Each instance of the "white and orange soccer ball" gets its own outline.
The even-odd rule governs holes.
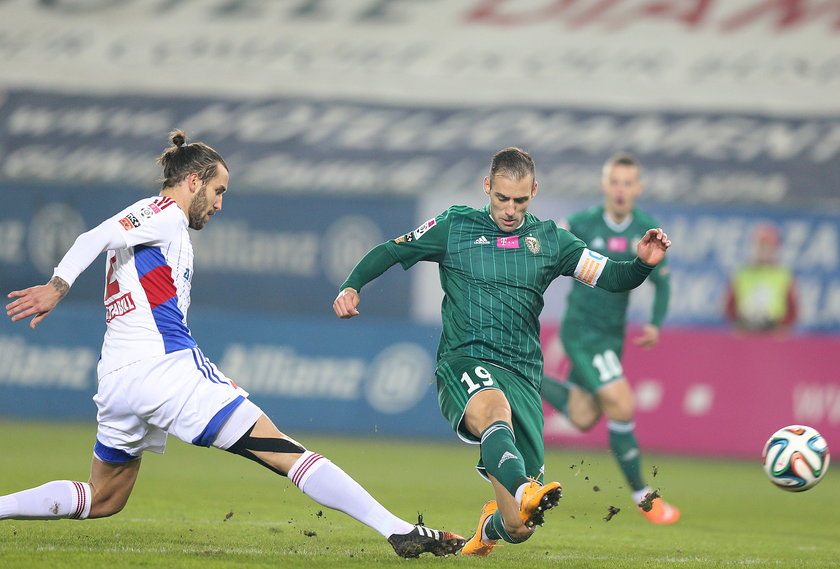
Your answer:
[[[818,431],[812,427],[801,425],[791,425],[778,430],[767,440],[762,453],[762,461],[765,472],[772,483],[778,487],[788,491],[797,492],[808,490],[817,484],[825,475],[828,470],[830,455],[827,443]]]

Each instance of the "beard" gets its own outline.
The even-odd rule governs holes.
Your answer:
[[[208,213],[209,207],[206,193],[203,188],[195,195],[190,203],[188,214],[188,226],[193,229],[198,230],[202,229],[203,227],[209,219]]]

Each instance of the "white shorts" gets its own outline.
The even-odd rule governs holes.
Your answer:
[[[163,356],[142,360],[116,370],[100,378],[97,393],[93,399],[97,406],[98,431],[94,454],[101,460],[114,463],[127,462],[140,457],[145,450],[163,454],[169,432],[185,442],[201,446],[213,446],[227,448],[241,438],[263,413],[259,408],[247,399],[248,393],[228,378],[196,348],[177,351]]]

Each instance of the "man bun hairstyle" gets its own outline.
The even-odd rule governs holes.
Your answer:
[[[529,153],[516,147],[508,147],[496,153],[491,160],[490,175],[491,182],[494,176],[500,175],[510,179],[519,181],[530,177],[535,177],[535,165],[533,160]]]
[[[219,163],[229,171],[226,163],[219,153],[209,146],[201,142],[187,143],[187,136],[183,130],[175,129],[169,135],[170,146],[161,154],[157,161],[163,168],[162,189],[173,187],[182,181],[191,173],[197,173],[200,179],[205,183],[216,175]]]

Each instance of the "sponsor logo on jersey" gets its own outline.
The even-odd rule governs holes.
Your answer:
[[[155,213],[159,213],[162,211],[160,207],[155,203],[154,202],[149,204],[148,208]]]
[[[134,310],[136,307],[129,291],[126,294],[105,305],[106,311],[106,323],[109,322],[115,318],[123,315]]]
[[[484,244],[488,244],[491,242],[483,235],[482,235],[473,242],[474,244],[478,244],[480,245]]]
[[[504,248],[519,248],[519,236],[507,236],[503,237],[497,237],[497,247]]]
[[[149,219],[154,213],[150,207],[144,207],[139,210],[139,215],[144,219]]]
[[[396,244],[411,242],[420,238],[424,234],[432,227],[436,224],[436,220],[434,218],[427,221],[413,231],[393,240]]]
[[[433,218],[424,223],[413,232],[414,239],[419,239],[423,235],[431,228],[436,225],[436,220]]]
[[[623,236],[610,236],[607,241],[607,251],[612,252],[624,252],[628,250],[628,239]]]
[[[127,231],[140,226],[141,222],[134,214],[130,213],[123,218],[118,221]]]
[[[530,252],[534,254],[538,254],[541,249],[541,245],[539,241],[536,237],[530,236],[524,237],[524,240],[527,248]]]

